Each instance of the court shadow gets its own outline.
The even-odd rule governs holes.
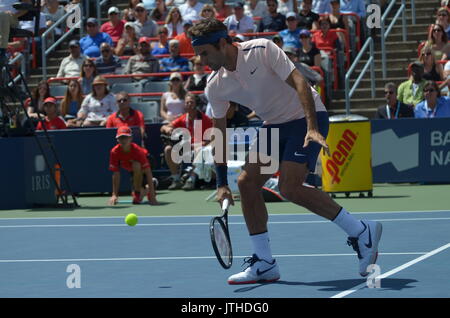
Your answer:
[[[366,279],[349,279],[345,280],[322,281],[316,282],[306,282],[280,281],[275,282],[271,283],[262,283],[237,289],[233,292],[237,293],[241,293],[248,292],[261,287],[269,285],[303,286],[322,287],[317,290],[322,291],[333,291],[337,292],[346,290],[351,289],[359,285],[366,283]],[[410,284],[418,282],[417,280],[409,279],[391,279],[387,278],[381,280],[380,285],[380,289],[389,290],[395,290],[397,291],[405,289],[415,288],[417,286],[411,286]]]
[[[412,196],[406,195],[375,195],[372,197],[368,197],[367,195],[363,197],[359,197],[358,194],[352,194],[351,196],[347,197],[344,195],[339,195],[334,198],[339,199],[391,199],[408,198]]]

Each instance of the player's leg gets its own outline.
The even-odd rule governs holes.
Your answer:
[[[171,145],[167,145],[164,150],[165,159],[170,171],[172,180],[172,184],[170,185],[168,189],[170,190],[179,189],[183,186],[182,185],[180,178],[179,169],[179,165],[175,163],[172,159],[172,157],[171,153],[173,148]]]

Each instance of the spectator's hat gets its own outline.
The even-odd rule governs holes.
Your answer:
[[[311,37],[311,33],[310,31],[306,29],[302,29],[299,34],[299,37],[304,36]]]
[[[297,16],[296,13],[291,11],[292,12],[288,12],[286,15],[286,19],[292,18],[296,18],[297,20]]]
[[[118,138],[122,136],[126,136],[131,137],[132,135],[132,130],[127,126],[120,126],[117,131],[116,136],[116,138]]]
[[[233,39],[234,42],[243,42],[245,41],[245,37],[241,34],[236,34]]]
[[[277,41],[275,40],[282,41],[282,37],[278,34],[277,34],[272,37],[272,41],[276,42],[274,41]]]
[[[75,46],[80,47],[79,41],[77,40],[71,40],[69,43],[69,48]]]
[[[283,51],[287,54],[291,54],[297,56],[298,53],[296,48],[291,46],[283,46]]]
[[[184,21],[183,19],[183,26],[190,25],[192,26],[193,25],[193,21],[189,19],[185,19]]]
[[[150,44],[151,40],[151,38],[147,37],[140,37],[138,42],[139,44],[144,43]]]
[[[93,24],[98,25],[98,20],[96,18],[92,17],[91,17],[87,19],[86,24]]]
[[[244,2],[242,1],[238,1],[234,3],[233,7],[236,8],[244,8]]]
[[[44,100],[44,104],[49,103],[53,103],[51,104],[57,105],[57,100],[53,97],[48,97]]]
[[[182,78],[182,75],[178,72],[175,72],[171,73],[169,80],[172,81],[174,79],[179,79],[181,82]]]
[[[134,22],[128,21],[130,22],[126,22],[124,25],[124,28],[131,27],[134,29],[135,29],[135,25]]]
[[[108,83],[106,79],[102,76],[96,76],[92,84],[93,86],[96,85],[108,85]]]
[[[145,7],[145,5],[141,2],[139,3],[135,6],[135,9],[139,7],[144,9],[147,10]]]
[[[116,7],[111,7],[110,9],[109,7],[108,14],[109,16],[111,13],[115,13],[119,14],[120,12],[120,10]]]
[[[340,0],[330,0],[330,4],[335,3],[339,3],[340,5]]]

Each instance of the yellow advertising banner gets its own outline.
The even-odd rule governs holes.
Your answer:
[[[322,189],[326,192],[345,192],[370,191],[373,189],[371,160],[371,130],[370,121],[358,121],[354,122],[331,122],[327,140],[330,150],[331,156],[328,156],[321,151],[322,173]]]

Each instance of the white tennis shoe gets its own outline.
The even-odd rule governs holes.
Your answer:
[[[361,221],[365,228],[361,234],[356,238],[349,237],[347,243],[348,245],[353,247],[354,251],[356,251],[358,256],[359,262],[359,271],[360,275],[364,277],[368,275],[367,267],[372,264],[375,264],[377,259],[378,253],[378,245],[381,237],[382,231],[382,225],[380,222],[370,221]]]
[[[243,284],[267,283],[272,282],[279,280],[280,276],[279,269],[275,259],[271,263],[265,260],[259,259],[257,255],[253,253],[253,256],[248,258],[244,259],[244,264],[249,264],[247,268],[242,272],[233,275],[228,278],[228,284],[232,285]]]

